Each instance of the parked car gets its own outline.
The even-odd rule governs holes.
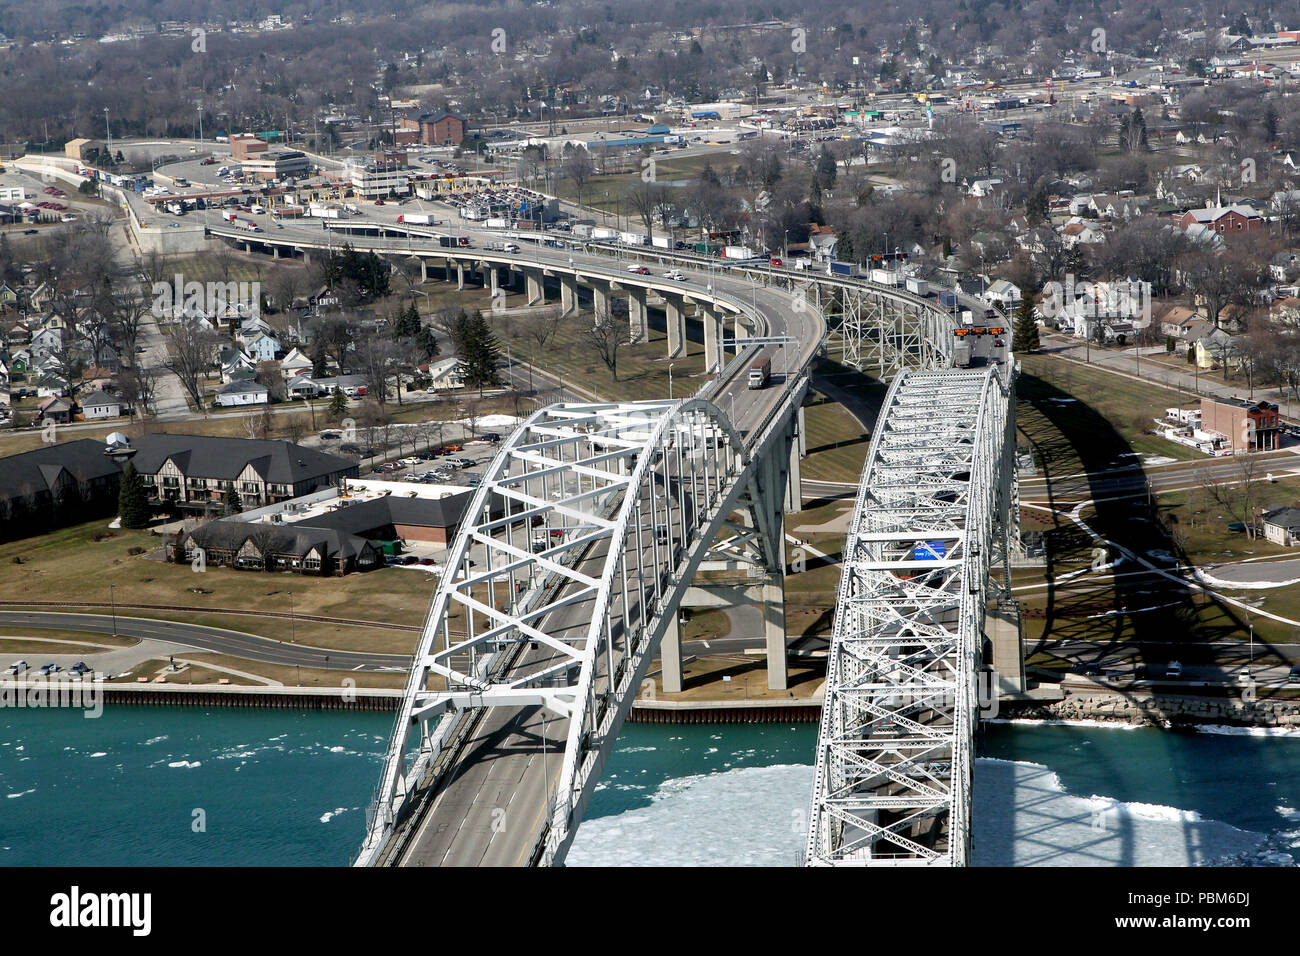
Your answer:
[[[20,660],[9,666],[8,670],[13,675],[19,674],[29,669],[28,661]]]
[[[1295,665],[1290,670],[1287,679],[1287,683],[1295,684],[1300,683],[1300,665]]]
[[[91,672],[94,670],[83,661],[79,661],[70,668],[69,673],[75,675],[80,676]]]
[[[61,666],[55,663],[47,663],[41,667],[40,672],[43,676],[49,676],[62,670]]]
[[[1176,680],[1181,678],[1183,673],[1183,666],[1179,660],[1173,660],[1168,663],[1165,672],[1165,678],[1171,680]]]

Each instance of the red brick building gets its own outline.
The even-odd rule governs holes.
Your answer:
[[[1226,207],[1211,207],[1192,209],[1181,215],[1176,221],[1183,231],[1187,231],[1190,227],[1199,225],[1213,232],[1227,236],[1261,228],[1264,224],[1263,217],[1250,206],[1242,205],[1234,205]]]
[[[468,132],[468,125],[464,119],[456,114],[441,112],[442,113],[407,114],[400,121],[395,134],[396,145],[411,145],[417,143],[425,145],[458,145],[464,141]]]
[[[1201,398],[1201,428],[1205,431],[1215,432],[1226,437],[1225,446],[1235,451],[1263,451],[1276,450],[1279,446],[1280,419],[1278,405],[1265,401],[1252,402],[1235,398]]]

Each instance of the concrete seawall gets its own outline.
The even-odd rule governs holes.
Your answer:
[[[402,691],[370,688],[344,688],[221,686],[206,685],[202,686],[151,684],[133,685],[102,684],[104,705],[177,706],[220,708],[260,708],[310,710],[396,711],[402,699]]]

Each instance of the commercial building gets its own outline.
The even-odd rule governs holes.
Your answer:
[[[261,154],[242,160],[242,167],[244,174],[253,176],[261,180],[275,180],[290,176],[300,178],[306,177],[311,172],[311,163],[306,154],[297,150],[269,150]]]
[[[468,132],[468,125],[463,117],[447,112],[425,113],[421,114],[412,112],[402,117],[395,132],[396,145],[411,145],[417,143],[425,145],[458,145],[464,141]]]
[[[370,199],[386,197],[392,195],[407,195],[410,191],[410,170],[403,166],[373,163],[362,164],[354,163],[346,167],[345,174],[353,187],[362,197]]]
[[[1201,398],[1201,430],[1223,436],[1224,440],[1221,447],[1234,451],[1263,451],[1274,450],[1279,447],[1280,421],[1278,405],[1265,401],[1251,401],[1235,398]]]
[[[265,153],[269,148],[268,142],[250,134],[243,134],[230,137],[231,158],[238,162],[242,162]]]
[[[55,528],[114,514],[117,508],[122,464],[106,454],[103,442],[88,438],[59,444],[46,445],[28,452],[0,458],[0,539],[11,540],[47,532]]]

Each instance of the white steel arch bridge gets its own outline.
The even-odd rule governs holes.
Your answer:
[[[445,263],[448,276],[478,269],[523,273],[533,301],[545,299],[545,277],[558,277],[569,304],[580,280],[599,294],[660,294],[681,322],[682,303],[696,303],[704,322],[706,363],[717,375],[696,398],[677,402],[563,404],[536,411],[501,448],[470,506],[427,617],[370,816],[358,865],[548,865],[562,862],[609,750],[655,653],[679,646],[676,608],[699,568],[746,566],[765,611],[768,651],[784,657],[782,512],[797,510],[800,412],[811,366],[833,325],[842,362],[893,382],[873,438],[848,541],[832,641],[806,860],[825,865],[965,864],[969,858],[970,764],[978,708],[977,676],[987,668],[989,636],[1007,623],[989,616],[1010,597],[992,570],[1017,540],[1014,467],[1014,367],[951,370],[955,315],[927,299],[855,278],[741,266],[705,274],[697,257],[656,250],[530,248],[526,255],[442,249],[422,237],[353,240],[354,249]],[[290,251],[322,250],[332,241],[320,231],[290,225],[255,237],[212,225],[213,236]],[[742,382],[750,358],[787,352],[775,387],[749,393]],[[632,275],[610,260],[613,254],[683,268],[685,282]],[[725,340],[727,315],[736,317],[735,338]],[[724,339],[737,354],[724,368]]]

